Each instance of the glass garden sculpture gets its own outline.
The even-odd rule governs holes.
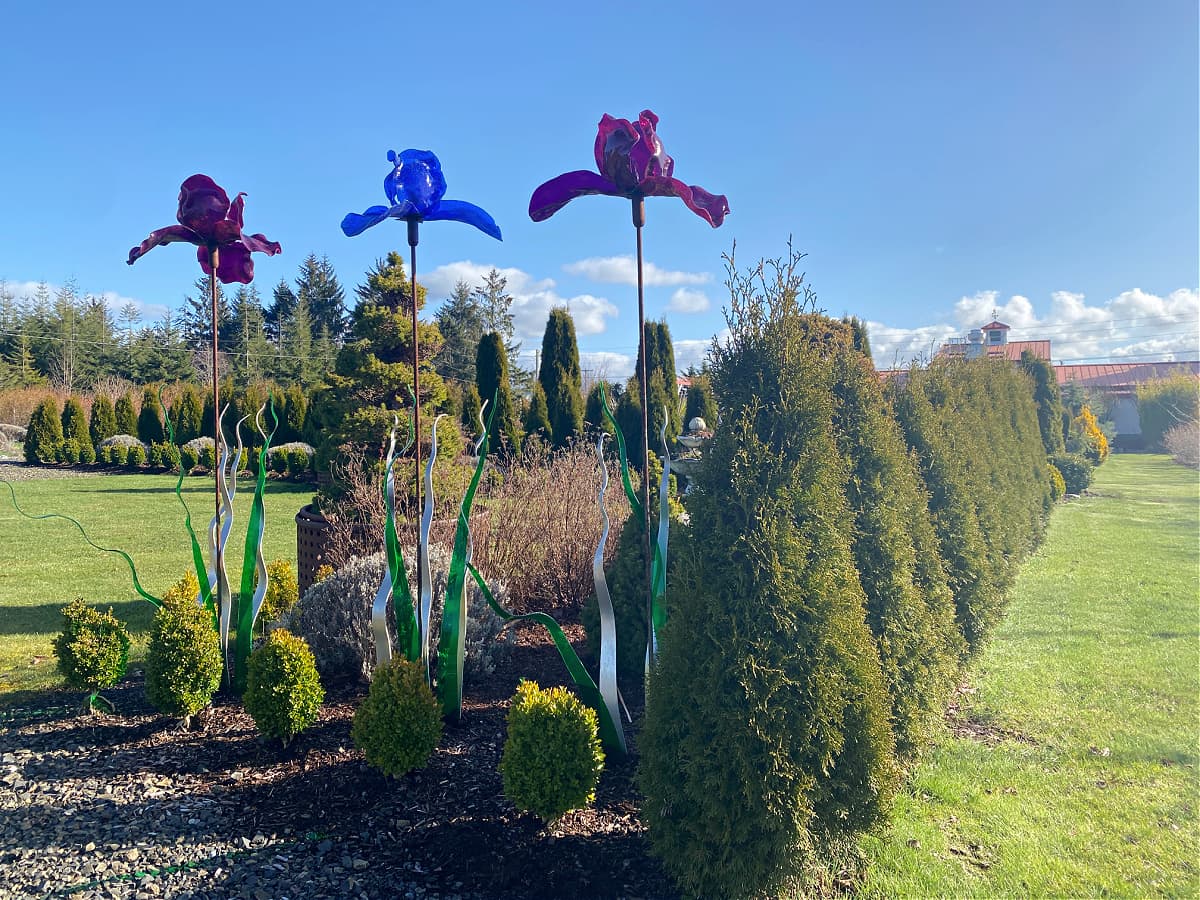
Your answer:
[[[220,424],[223,413],[219,390],[218,303],[217,282],[247,284],[254,278],[253,252],[277,255],[282,247],[261,234],[244,233],[244,193],[237,194],[231,203],[227,193],[207,175],[194,174],[181,184],[176,218],[179,224],[155,230],[139,245],[130,250],[127,261],[131,265],[156,246],[180,241],[197,246],[197,259],[205,274],[209,275],[212,337],[211,360],[216,464],[215,477],[215,510],[209,532],[212,566],[207,572],[197,558],[197,571],[201,584],[201,601],[215,609],[226,663],[226,683],[239,690],[244,685],[245,663],[249,653],[250,632],[258,607],[248,601],[253,587],[254,571],[243,572],[241,602],[238,614],[236,659],[231,667],[228,640],[233,612],[231,591],[225,567],[225,546],[232,524],[232,500],[236,487],[237,465],[241,456],[240,421],[238,431],[239,448],[229,469],[230,455]],[[260,455],[259,478],[250,530],[258,529],[257,542],[262,544],[262,491],[265,486],[265,455],[269,438]],[[263,567],[258,590],[266,592],[266,572]],[[193,531],[194,553],[199,554]],[[186,522],[191,532],[190,512]],[[247,558],[251,557],[248,537]]]
[[[636,233],[636,256],[638,287],[638,311],[642,425],[643,473],[648,476],[649,435],[646,362],[642,228],[645,222],[645,198],[653,196],[678,197],[690,209],[714,227],[720,226],[729,210],[726,198],[673,178],[674,161],[664,150],[655,130],[659,119],[651,110],[643,110],[635,123],[605,114],[600,121],[594,149],[597,171],[580,170],[564,173],[542,184],[534,191],[529,204],[529,215],[534,222],[544,221],[578,197],[596,194],[626,198],[631,201],[633,222]],[[649,477],[643,477],[643,494],[640,508],[635,503],[635,513],[642,515],[646,539],[647,633],[647,659],[652,660],[656,643],[654,622],[665,620],[665,612],[655,600],[655,577],[652,571],[649,511]]]
[[[346,237],[354,237],[389,218],[406,221],[408,242],[410,249],[410,274],[412,295],[413,385],[413,447],[416,508],[422,509],[419,347],[417,301],[417,251],[420,223],[427,221],[457,221],[472,225],[497,240],[502,240],[501,232],[491,215],[481,208],[465,201],[445,200],[446,184],[437,155],[427,150],[406,149],[398,154],[390,149],[386,157],[393,167],[384,180],[384,192],[390,205],[371,206],[361,214],[349,213],[342,219],[341,228]],[[417,647],[428,678],[430,674],[428,655],[428,616],[432,593],[431,579],[428,570],[428,526],[423,520],[416,561],[419,596],[417,607],[416,638],[422,642]],[[436,423],[431,435],[430,469],[425,473],[426,495],[431,493],[432,464],[436,456]],[[395,586],[404,577],[402,565],[398,574],[392,570],[389,556],[390,579]],[[426,503],[423,518],[432,518],[432,504]],[[461,689],[458,704],[453,710],[455,717],[461,705]],[[461,652],[458,669],[461,674]],[[394,481],[392,506],[394,511]]]

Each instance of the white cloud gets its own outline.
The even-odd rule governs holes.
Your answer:
[[[523,364],[527,355],[532,359],[531,345],[541,340],[551,308],[566,307],[574,319],[577,335],[581,337],[603,333],[607,327],[607,319],[619,315],[617,307],[605,298],[587,294],[564,297],[557,291],[554,279],[537,279],[520,269],[495,267],[466,260],[451,263],[438,267],[425,276],[418,276],[418,282],[426,288],[430,297],[439,300],[448,297],[459,280],[465,281],[473,287],[478,285],[493,267],[506,279],[506,290],[514,298],[511,307],[516,338],[526,344],[526,353],[521,354]]]
[[[1053,360],[1098,360],[1108,358],[1152,361],[1194,358],[1200,345],[1200,289],[1179,289],[1163,297],[1134,288],[1096,305],[1089,305],[1084,294],[1062,290],[1053,292],[1046,312],[1040,316],[1030,298],[1015,294],[1003,303],[997,291],[981,291],[956,301],[949,317],[956,325],[940,324],[909,328],[894,327],[878,322],[867,323],[875,362],[881,369],[927,356],[949,337],[963,336],[970,330],[996,318],[1010,326],[1009,340],[1050,340]]]
[[[688,314],[706,312],[710,307],[710,300],[704,292],[692,290],[685,288],[678,288],[672,295],[667,307],[668,311]]]
[[[614,256],[589,258],[566,264],[562,267],[567,273],[584,277],[597,282],[637,286],[636,262],[633,256]],[[650,287],[705,284],[712,280],[710,273],[665,270],[647,261],[643,266],[643,280],[645,285]]]
[[[152,303],[121,295],[114,291],[92,292],[76,286],[76,294],[83,298],[91,296],[100,299],[115,318],[127,304],[133,304],[139,314],[140,324],[148,324],[162,317],[168,311],[168,306],[160,303]],[[0,281],[0,286],[17,299],[32,301],[42,283],[34,281]],[[52,302],[55,294],[62,290],[62,285],[46,283]]]
[[[628,380],[633,374],[635,363],[635,357],[629,355],[606,351],[580,352],[580,364],[585,376],[585,380],[594,380],[604,379],[611,382],[623,382]]]

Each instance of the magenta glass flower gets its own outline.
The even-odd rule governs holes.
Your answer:
[[[604,115],[599,124],[595,147],[595,157],[599,173],[583,170],[568,172],[544,183],[535,190],[530,201],[529,214],[534,221],[544,221],[572,200],[585,195],[597,194],[635,199],[650,196],[677,196],[694,212],[715,227],[720,226],[729,209],[725,195],[715,195],[697,186],[690,186],[673,177],[674,161],[665,152],[655,130],[659,118],[651,111],[643,110],[636,122]]]
[[[205,174],[195,174],[184,181],[180,190],[177,215],[178,224],[155,230],[138,246],[131,249],[127,261],[130,265],[154,247],[174,242],[186,242],[198,246],[197,258],[205,274],[211,274],[211,251],[218,251],[217,279],[223,283],[249,283],[253,278],[252,251],[275,255],[281,252],[280,243],[270,241],[262,234],[243,234],[244,193],[239,193],[231,203],[225,191]]]

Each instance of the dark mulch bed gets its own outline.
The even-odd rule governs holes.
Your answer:
[[[334,840],[340,853],[371,860],[359,883],[369,896],[387,896],[389,882],[426,882],[429,891],[493,897],[670,897],[675,893],[657,861],[649,856],[634,783],[636,760],[607,760],[595,804],[548,827],[534,817],[517,813],[503,796],[499,767],[508,701],[522,676],[546,685],[569,683],[562,663],[542,628],[522,628],[511,660],[486,683],[467,683],[462,721],[447,725],[440,746],[426,769],[390,780],[368,767],[349,737],[353,714],[365,693],[365,685],[331,685],[319,723],[285,750],[258,737],[252,721],[235,701],[219,698],[201,731],[183,732],[146,705],[139,673],[108,693],[121,715],[80,717],[67,712],[76,695],[42,695],[1,711],[0,726],[20,730],[22,747],[40,753],[67,750],[110,775],[189,775],[188,801],[206,793],[218,801],[241,833],[271,835],[325,852]],[[583,644],[580,626],[566,627],[577,646]],[[54,770],[39,774],[34,768],[26,778],[55,778]]]

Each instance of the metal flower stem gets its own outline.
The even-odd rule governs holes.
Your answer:
[[[632,217],[636,235],[636,256],[637,274],[640,378],[642,463],[643,525],[644,537],[647,635],[647,670],[648,674],[653,642],[653,587],[650,524],[649,485],[650,481],[648,431],[649,426],[648,411],[647,353],[645,323],[642,232],[645,221],[644,197],[637,196],[632,198]]]
[[[411,319],[412,327],[413,357],[412,369],[413,373],[414,416],[414,478],[416,503],[415,508],[418,522],[422,510],[420,404],[418,311],[416,271],[417,271],[417,248],[419,241],[419,219],[414,217],[407,218],[407,238],[410,250]],[[416,584],[421,585],[421,577],[426,561],[420,539],[420,527],[418,523],[416,574]],[[423,639],[428,639],[423,630],[428,627],[428,622],[420,625]]]
[[[218,317],[218,298],[217,275],[219,260],[219,249],[213,245],[209,250],[211,272],[210,277],[210,290],[212,337],[212,351],[211,368],[213,396],[214,428],[214,461],[219,460],[220,448],[222,438],[220,425],[221,411],[219,394]],[[219,585],[220,573],[223,569],[223,549],[221,539],[221,519],[223,466],[216,466],[215,479],[215,501],[216,543],[214,551],[214,565]],[[226,683],[231,683],[232,674],[226,664]],[[220,609],[220,598],[217,598],[217,608]]]

